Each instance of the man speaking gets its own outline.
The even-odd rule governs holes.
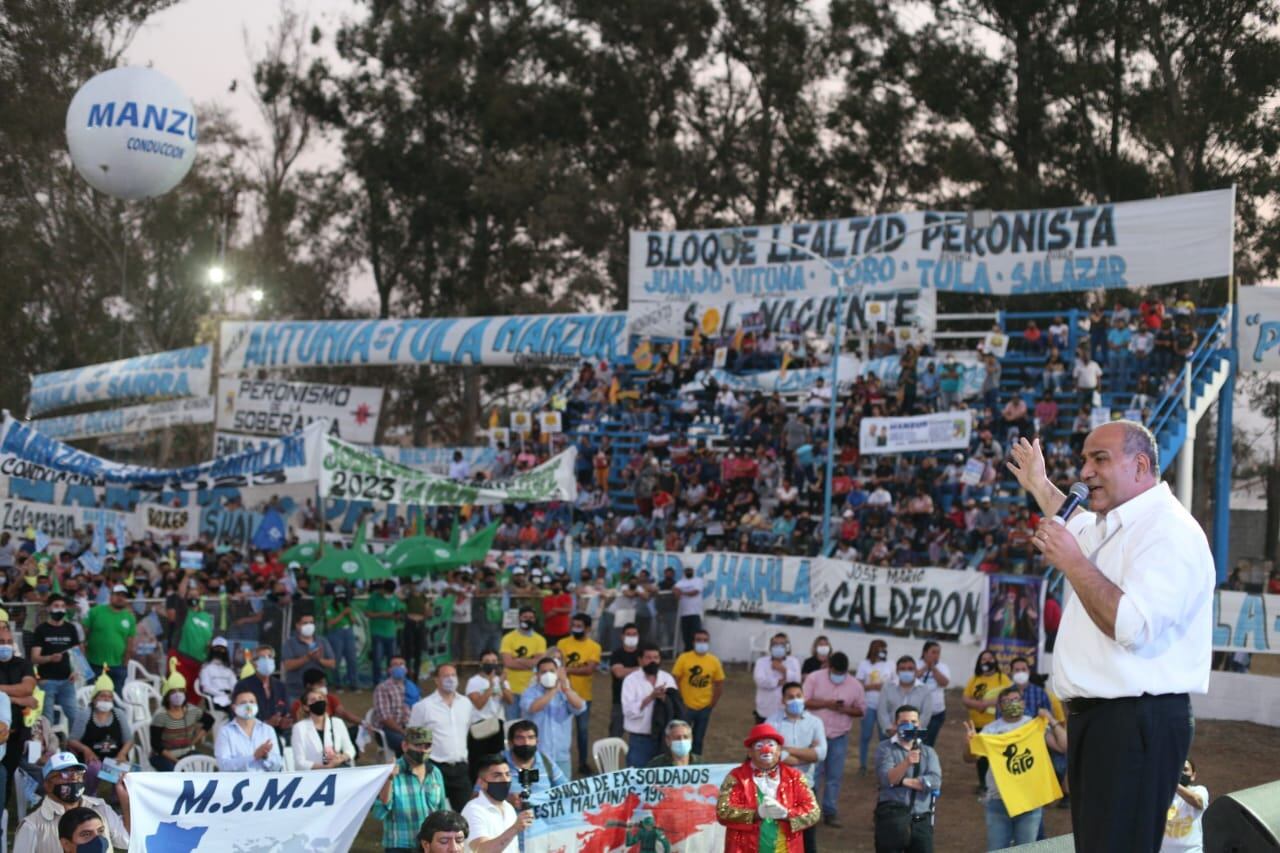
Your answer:
[[[1047,478],[1040,444],[1022,439],[1012,448],[1009,468],[1046,515],[1032,540],[1047,562],[1065,573],[1071,592],[1062,617],[1052,668],[1054,689],[1068,704],[1068,771],[1076,851],[1159,851],[1168,807],[1190,746],[1192,727],[1189,693],[1208,691],[1212,648],[1212,612],[1215,569],[1204,531],[1159,479],[1156,441],[1148,429],[1135,421],[1115,421],[1094,429],[1085,440],[1080,476],[1088,490],[1089,511],[1079,511]],[[1054,518],[1065,507],[1069,520]]]

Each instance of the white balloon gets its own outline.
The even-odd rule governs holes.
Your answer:
[[[85,83],[71,101],[66,118],[66,135],[71,157],[79,173],[97,190],[123,199],[137,199],[163,195],[183,180],[194,162],[197,139],[197,121],[191,101],[175,82],[155,70],[138,67],[123,67],[102,72]]]

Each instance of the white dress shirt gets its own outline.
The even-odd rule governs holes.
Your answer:
[[[1207,693],[1209,683],[1212,648],[1214,584],[1217,579],[1212,555],[1202,528],[1162,482],[1103,515],[1080,512],[1067,523],[1085,555],[1122,593],[1115,619],[1115,640],[1109,638],[1095,625],[1069,586],[1053,661],[1053,686],[1059,698],[1108,698],[1175,693]]]
[[[447,704],[436,690],[413,705],[409,716],[408,727],[426,727],[432,731],[433,738],[430,758],[436,763],[449,764],[467,761],[467,734],[473,719],[474,707],[469,698],[461,693],[454,693],[451,706]]]
[[[678,685],[670,673],[661,670],[657,673],[654,684],[650,682],[642,669],[631,673],[624,678],[621,689],[621,703],[624,720],[624,729],[630,733],[646,735],[652,734],[652,720],[654,701],[644,705],[642,700],[658,688],[678,689]]]
[[[460,814],[466,819],[469,829],[467,850],[474,850],[475,839],[494,840],[517,821],[517,814],[513,806],[505,800],[495,804],[485,793],[480,793],[468,801]],[[519,853],[519,835],[516,835],[500,853]]]
[[[753,671],[753,677],[756,685],[755,704],[756,713],[762,718],[767,719],[782,710],[783,706],[781,687],[788,682],[801,683],[801,663],[793,656],[789,655],[783,659],[785,673],[779,673],[772,667],[773,657],[765,656],[756,661]]]
[[[917,662],[917,681],[931,689],[930,696],[930,709],[933,715],[945,713],[945,690],[931,674],[927,679],[923,675],[926,666],[922,657]],[[941,674],[950,684],[951,674],[947,664],[940,662],[934,667],[934,671]]]
[[[300,771],[311,770],[313,766],[324,762],[326,747],[348,756],[349,760],[345,767],[354,765],[356,752],[345,723],[326,715],[322,734],[316,727],[313,721],[309,716],[298,722],[292,727],[291,745],[296,769]]]

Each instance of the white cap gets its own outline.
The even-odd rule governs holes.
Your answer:
[[[215,647],[228,648],[228,641],[223,637],[215,637],[211,643],[211,647]]]
[[[112,588],[112,593],[128,594],[128,589],[124,585],[120,584],[115,584]]]

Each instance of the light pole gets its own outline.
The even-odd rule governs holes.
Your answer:
[[[813,252],[809,247],[770,237],[768,243],[802,252],[805,256],[823,265],[831,274],[836,284],[836,306],[830,376],[830,396],[827,415],[827,440],[824,483],[821,556],[828,554],[833,543],[831,535],[832,516],[835,434],[835,423],[838,405],[838,378],[842,339],[842,324],[846,301],[850,290],[861,287],[859,283],[849,282],[849,266],[839,269],[826,258]],[[965,218],[966,229],[984,229],[990,226],[992,213],[988,210],[979,211],[967,210]],[[894,249],[903,244],[906,238],[931,229],[946,227],[946,222],[933,222],[903,231],[893,239]],[[747,242],[739,228],[725,231],[735,243]],[[859,257],[883,253],[886,244],[882,243]],[[857,258],[850,258],[851,264]]]

